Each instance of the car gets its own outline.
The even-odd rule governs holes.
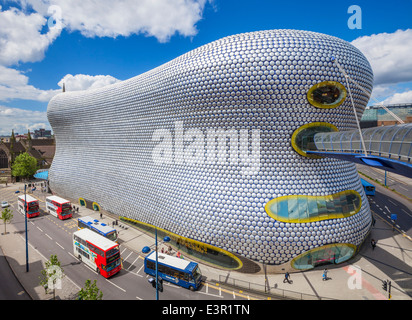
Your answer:
[[[2,201],[1,203],[1,207],[4,208],[8,207],[9,205],[7,201]]]

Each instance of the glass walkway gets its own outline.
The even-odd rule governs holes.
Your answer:
[[[308,149],[304,151],[308,154],[338,158],[345,160],[373,166],[412,178],[412,166],[411,162],[412,152],[412,123],[402,124],[362,129],[363,145],[358,129],[344,132],[327,132],[315,133],[311,142],[307,144]]]

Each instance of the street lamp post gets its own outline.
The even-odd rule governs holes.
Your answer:
[[[25,229],[26,247],[26,272],[30,271],[29,270],[28,253],[28,236],[27,219],[27,208],[26,191],[26,183],[24,186],[25,205]]]
[[[156,300],[159,300],[159,290],[158,271],[158,248],[157,231],[157,227],[155,227],[155,255],[156,259],[155,268],[155,272],[156,296]],[[143,254],[144,253],[146,253],[150,252],[150,248],[146,246],[142,249]],[[166,236],[165,236],[163,240],[163,242],[168,242],[170,241],[170,237]]]
[[[156,257],[156,269],[155,274],[156,292],[156,300],[159,300],[159,289],[158,272],[158,252],[157,235],[157,226],[155,229],[155,247],[156,253],[155,251]]]

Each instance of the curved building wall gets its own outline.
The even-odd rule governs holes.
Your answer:
[[[334,159],[308,157],[297,149],[291,136],[316,122],[332,131],[344,131],[357,128],[350,99],[345,97],[345,78],[330,58],[335,57],[350,77],[371,92],[373,76],[369,63],[355,47],[338,38],[313,32],[290,30],[271,30],[229,36],[198,48],[139,76],[102,88],[78,92],[62,92],[50,101],[47,113],[56,138],[56,153],[49,174],[50,187],[56,193],[75,199],[82,198],[98,203],[101,208],[122,216],[156,226],[197,242],[214,246],[254,261],[276,265],[298,261],[301,254],[307,260],[308,252],[335,243],[358,247],[370,229],[371,219],[370,210],[354,164]],[[351,92],[360,118],[369,98],[351,82]],[[334,97],[335,85],[314,90],[319,83],[337,83],[342,86]],[[323,96],[331,97],[324,106],[317,101]]]

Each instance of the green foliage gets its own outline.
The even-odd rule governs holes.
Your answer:
[[[90,279],[88,279],[87,281],[86,279],[85,287],[80,290],[78,294],[78,299],[81,300],[102,300],[103,294],[97,286],[96,283],[96,279],[92,284]]]
[[[1,213],[1,215],[0,219],[3,220],[4,226],[4,234],[6,234],[6,224],[10,222],[13,218],[13,216],[12,212],[9,208],[5,208]]]
[[[20,177],[29,178],[29,177],[34,175],[38,169],[38,167],[37,160],[26,152],[25,152],[16,157],[16,158],[12,166],[12,175],[16,177]]]

